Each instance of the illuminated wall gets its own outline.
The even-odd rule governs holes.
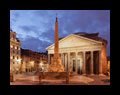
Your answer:
[[[110,59],[108,62],[108,70],[110,73]]]
[[[102,49],[101,56],[102,68],[103,73],[106,73],[107,71],[107,45],[105,44],[108,44],[104,42]]]
[[[22,72],[30,72],[34,71],[41,70],[42,67],[41,64],[46,64],[47,63],[47,59],[48,59],[46,54],[43,54],[29,50],[25,49],[22,49],[21,51],[22,57],[21,55],[22,59]]]
[[[16,33],[12,31],[10,31],[10,72],[19,72],[21,67],[21,44],[19,40],[18,39],[17,37],[16,39]]]

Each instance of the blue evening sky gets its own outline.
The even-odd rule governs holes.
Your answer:
[[[56,13],[58,13],[59,34],[59,37],[64,37],[69,35],[73,33],[79,32],[94,33],[99,33],[99,36],[107,40],[108,41],[107,50],[107,55],[110,55],[110,11],[108,10],[10,10],[10,27],[13,31],[17,33],[17,37],[18,37],[22,44],[21,47],[25,49],[30,49],[34,51],[41,52],[45,52],[46,50],[44,49],[54,43],[54,37],[55,23]]]

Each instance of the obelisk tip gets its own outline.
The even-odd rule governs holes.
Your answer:
[[[57,16],[58,14],[56,12],[56,23],[57,21]]]

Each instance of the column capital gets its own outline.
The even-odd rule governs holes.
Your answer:
[[[95,51],[93,50],[89,51],[93,53]]]
[[[67,52],[69,54],[72,52]]]
[[[62,54],[63,52],[64,51],[59,52]]]
[[[78,51],[75,51],[76,56],[78,53]]]
[[[81,51],[84,53],[86,53],[86,51]]]
[[[77,53],[80,51],[75,51]]]

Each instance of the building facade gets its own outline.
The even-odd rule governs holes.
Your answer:
[[[49,62],[46,61],[48,60],[47,55],[47,53],[40,53],[29,50],[23,49],[21,49],[22,64],[22,66],[21,67],[23,68],[21,68],[22,72],[30,72],[38,70],[43,70],[45,65]]]
[[[21,43],[17,37],[16,36],[16,32],[13,32],[11,29],[10,31],[10,72],[19,72],[21,67]]]
[[[107,59],[108,71],[110,74],[110,56],[108,56]]]
[[[72,34],[66,37],[62,38],[59,39],[59,51],[62,62],[63,66],[64,64],[65,71],[68,71],[75,72],[75,74],[101,74],[106,72],[107,70],[107,51],[106,47],[107,45],[107,41],[99,37],[98,38],[98,33],[89,34],[87,33],[74,33],[76,34]],[[51,64],[51,61],[53,57],[54,51],[54,44],[53,44],[45,49],[49,50],[48,51],[48,63]]]

